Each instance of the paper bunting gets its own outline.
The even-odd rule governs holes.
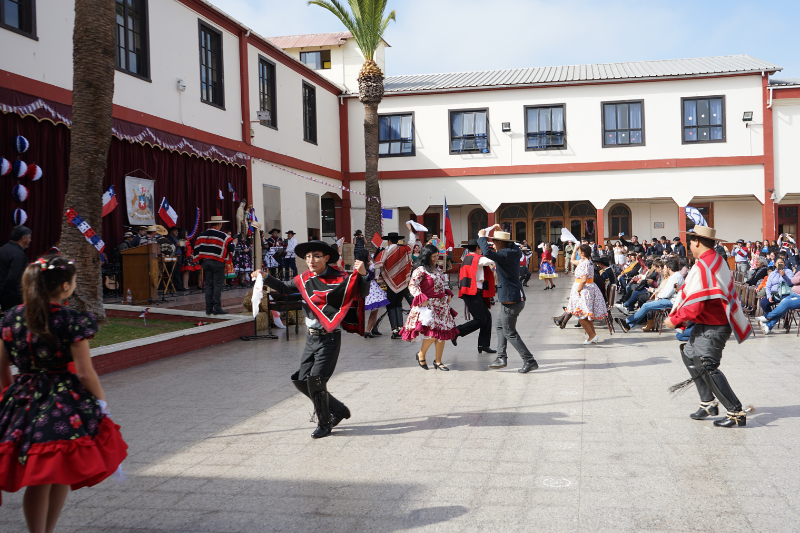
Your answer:
[[[29,142],[25,137],[21,136],[17,136],[15,139],[15,147],[18,153],[23,153],[27,151],[29,147]]]
[[[83,234],[87,241],[91,243],[99,252],[103,252],[105,244],[90,226],[87,222],[86,222],[71,208],[67,208],[65,215],[68,221],[76,227]]]
[[[43,173],[42,168],[35,164],[30,164],[32,165],[28,165],[27,172],[26,170],[25,176],[31,181],[38,181],[42,176]]]
[[[22,209],[16,209],[13,216],[15,225],[24,225],[27,220],[27,213]]]
[[[19,184],[13,187],[12,194],[13,198],[18,202],[23,202],[27,199],[28,195],[28,189],[24,186]]]
[[[200,221],[200,207],[196,208],[196,216],[194,228],[192,230],[186,237],[187,240],[190,240],[194,238],[198,230]]]
[[[4,158],[0,158],[0,176],[4,176],[9,174],[11,172],[12,166],[10,162],[6,159]]]
[[[12,176],[19,178],[23,177],[27,171],[27,166],[25,162],[17,160],[13,163],[12,172]]]

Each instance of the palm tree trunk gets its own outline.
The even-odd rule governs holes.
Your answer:
[[[75,0],[75,21],[73,37],[73,94],[69,178],[64,208],[72,207],[100,236],[104,176],[112,130],[112,104],[114,89],[115,61],[115,2],[108,0]],[[63,255],[77,261],[77,288],[70,301],[72,307],[94,313],[99,321],[105,319],[102,298],[101,260],[98,252],[64,216],[62,223],[60,246]]]
[[[369,249],[374,252],[377,248],[370,242],[375,233],[382,235],[381,221],[382,217],[381,202],[369,198],[380,198],[380,190],[378,176],[379,131],[378,126],[378,102],[364,102],[365,112],[364,126],[365,142],[365,192],[368,198],[366,204],[365,221],[365,235]]]

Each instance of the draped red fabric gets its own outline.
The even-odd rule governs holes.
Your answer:
[[[111,252],[121,240],[127,224],[125,176],[132,175],[155,180],[155,200],[156,210],[164,196],[178,215],[178,226],[190,231],[194,225],[196,207],[201,208],[201,223],[219,211],[227,220],[234,221],[238,202],[234,203],[228,188],[229,182],[239,195],[246,193],[246,168],[167,151],[148,145],[133,144],[112,137],[105,176],[104,191],[113,183],[117,195],[118,207],[103,219],[102,228],[94,228],[106,242],[106,253]],[[8,176],[0,177],[0,243],[6,242],[13,226],[13,213],[16,208],[24,208],[28,215],[26,225],[33,230],[33,240],[27,254],[32,259],[44,253],[59,240],[68,176],[70,132],[66,126],[9,113],[0,115],[0,156],[12,162],[18,158],[29,164],[34,163],[43,168],[43,176],[38,182],[31,182],[26,178],[18,179]],[[30,189],[26,202],[18,203],[12,198],[12,189],[18,182]],[[14,138],[22,134],[30,143],[30,148],[23,154],[17,154],[14,148]],[[222,190],[225,200],[217,200],[218,190]],[[234,224],[229,224],[222,229],[233,230]],[[156,214],[158,224],[164,224]]]

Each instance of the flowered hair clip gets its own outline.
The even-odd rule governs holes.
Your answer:
[[[48,270],[52,270],[57,269],[66,270],[67,266],[75,264],[73,260],[67,260],[67,265],[55,265],[49,263],[52,262],[44,259],[45,258],[39,258],[31,264],[34,265],[40,265],[40,269],[43,271]]]

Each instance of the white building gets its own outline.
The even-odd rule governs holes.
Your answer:
[[[387,77],[382,114],[380,176],[388,232],[413,216],[440,234],[443,197],[446,192],[456,243],[467,240],[490,221],[509,223],[517,239],[550,240],[564,226],[585,237],[608,240],[623,232],[645,238],[680,235],[686,229],[685,205],[698,207],[726,240],[772,238],[780,231],[797,232],[800,198],[797,146],[800,135],[800,82],[770,79],[781,67],[747,56],[705,58],[444,74]],[[363,108],[356,97],[356,76],[364,60],[349,33],[264,38],[203,0],[118,0],[118,51],[114,103],[115,135],[105,185],[119,185],[125,174],[141,171],[156,179],[156,196],[165,196],[178,211],[180,227],[192,227],[196,208],[232,216],[237,206],[228,192],[224,201],[216,198],[229,185],[249,201],[266,226],[324,238],[346,235],[363,226],[364,200]],[[0,21],[0,48],[15,51],[0,58],[0,131],[25,131],[33,145],[26,157],[42,157],[47,178],[30,184],[31,198],[49,194],[48,206],[4,200],[9,213],[23,207],[44,248],[55,242],[64,191],[72,83],[71,45],[74,10],[70,0],[20,0],[21,17]],[[103,218],[104,239],[113,245],[121,238],[124,210]],[[0,153],[11,159],[13,138],[0,136]],[[9,214],[0,217],[0,235],[13,223]],[[383,42],[375,59],[385,72]],[[258,110],[270,111],[270,120],[258,122]]]

